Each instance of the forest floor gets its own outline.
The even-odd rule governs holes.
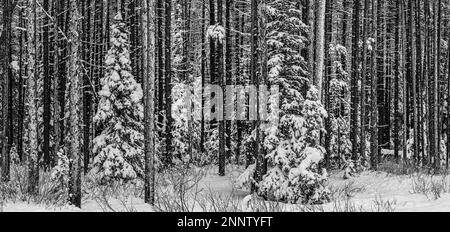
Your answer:
[[[381,172],[362,172],[359,176],[346,180],[342,179],[343,173],[339,172],[330,174],[329,184],[330,188],[339,192],[350,193],[346,196],[341,196],[322,207],[327,211],[397,211],[401,212],[422,211],[441,211],[446,212],[450,211],[450,206],[449,179],[445,176],[432,176],[423,174],[405,175],[398,175]]]
[[[250,195],[248,190],[239,190],[235,188],[235,181],[243,169],[231,166],[228,170],[228,175],[224,177],[217,176],[215,168],[210,168],[203,174],[194,187],[186,188],[188,194],[180,195],[174,200],[168,196],[168,201],[160,200],[160,208],[172,211],[182,210],[179,205],[168,205],[168,202],[182,202],[186,199],[184,211],[290,211],[298,212],[309,211],[318,212],[327,211],[342,212],[367,211],[371,212],[388,211],[450,211],[450,179],[445,176],[432,176],[425,174],[402,175],[390,174],[383,172],[366,171],[350,179],[343,180],[343,172],[331,172],[328,183],[331,193],[331,201],[325,205],[307,206],[264,202],[261,208],[261,202],[256,204]],[[144,202],[141,198],[129,193],[125,196],[111,195],[104,197],[84,197],[81,209],[69,206],[46,206],[23,202],[7,202],[0,206],[0,212],[40,212],[44,211],[69,212],[87,212],[136,211],[141,212],[156,211]],[[197,199],[194,203],[192,199]]]

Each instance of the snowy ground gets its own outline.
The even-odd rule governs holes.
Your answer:
[[[414,193],[413,186],[416,179],[411,176],[401,176],[378,172],[364,172],[358,176],[348,180],[343,180],[343,172],[334,172],[330,174],[329,183],[329,187],[336,197],[330,203],[320,206],[315,206],[309,209],[313,211],[429,211],[450,211],[450,193],[442,193],[438,199],[431,194]],[[228,196],[221,199],[233,201],[243,210],[248,201],[248,197],[249,192],[245,190],[236,190],[233,183],[239,174],[239,170],[229,170],[229,174],[225,177],[220,177],[215,174],[215,169],[210,169],[205,176],[199,183],[199,189],[209,194],[209,196]],[[30,204],[25,202],[7,203],[0,207],[0,211],[9,212],[40,211],[53,212],[51,211],[64,212],[81,212],[85,211],[92,212],[112,211],[96,200],[92,199],[84,199],[81,210],[70,206],[60,207],[42,206]],[[129,197],[126,201],[117,199],[109,199],[108,203],[114,211],[136,211],[140,212],[149,211],[153,211],[153,209],[144,203],[143,199],[133,198]],[[286,205],[282,210],[293,211],[304,211],[303,206]],[[201,207],[195,206],[193,211],[202,211]]]
[[[416,211],[441,211],[446,212],[450,211],[450,193],[443,193],[439,199],[435,199],[431,193],[426,195],[418,193],[414,193],[413,188],[414,177],[404,175],[401,176],[378,172],[364,172],[358,177],[348,180],[343,180],[341,173],[332,175],[329,180],[331,189],[351,185],[362,190],[356,194],[351,198],[351,202],[358,208],[362,208],[365,211],[377,211],[376,208],[378,203],[391,204],[393,211],[407,212]],[[330,203],[324,206],[325,209],[333,209],[334,203]],[[443,177],[435,177],[439,179]]]

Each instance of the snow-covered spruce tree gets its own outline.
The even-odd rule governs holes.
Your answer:
[[[338,44],[330,44],[329,50],[330,56],[332,59],[332,66],[334,75],[330,75],[330,97],[329,118],[331,125],[331,131],[329,131],[331,140],[330,153],[330,157],[333,162],[333,166],[337,166],[352,169],[353,165],[351,161],[351,144],[349,136],[350,130],[349,118],[350,108],[349,101],[350,103],[350,92],[348,74],[344,69],[342,64],[346,61],[347,53],[346,48]]]
[[[130,48],[127,29],[120,13],[114,17],[114,22],[111,27],[111,34],[110,38],[111,47],[106,56],[106,74],[101,80],[102,89],[99,93],[100,100],[94,121],[101,130],[101,134],[94,139],[94,144],[93,151],[95,155],[94,164],[94,170],[100,174],[102,182],[113,180],[130,180],[143,175],[143,108],[142,101],[143,93],[140,84],[137,83],[132,74],[130,56]]]
[[[201,161],[204,157],[198,153],[200,152],[195,145],[194,141],[198,141],[200,137],[200,127],[199,122],[194,120],[196,115],[194,114],[201,114],[198,112],[201,102],[197,101],[201,98],[195,94],[201,94],[201,91],[192,91],[192,89],[201,89],[200,78],[196,78],[196,81],[191,85],[179,84],[175,84],[172,90],[173,97],[176,99],[172,106],[173,128],[173,151],[174,159],[172,162],[176,164],[180,162],[189,163],[193,162],[198,164],[202,164]],[[197,108],[197,112],[193,110]]]
[[[269,21],[268,25],[269,73],[270,84],[279,86],[281,100],[280,105],[280,119],[278,125],[267,127],[264,145],[268,152],[268,156],[272,166],[259,184],[259,194],[268,199],[293,203],[322,203],[328,199],[328,191],[325,185],[327,175],[325,170],[319,170],[318,164],[323,158],[323,149],[319,143],[320,134],[324,129],[324,118],[328,116],[318,97],[319,92],[314,86],[310,85],[308,79],[307,64],[299,52],[301,48],[306,46],[307,39],[302,35],[306,35],[308,27],[302,22],[300,13],[297,8],[297,1],[291,0],[281,0],[269,4],[267,10]]]

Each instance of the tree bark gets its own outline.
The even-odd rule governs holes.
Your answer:
[[[352,160],[357,161],[359,157],[358,152],[358,110],[359,106],[358,97],[358,82],[360,74],[358,70],[359,70],[359,57],[360,48],[359,50],[360,30],[360,0],[355,0],[353,8],[353,33],[352,58],[352,66],[351,89],[351,135],[350,139],[352,144]],[[361,141],[364,142],[364,140]]]
[[[165,0],[165,61],[165,104],[166,126],[165,130],[166,142],[166,155],[165,160],[167,164],[172,162],[172,120],[173,122],[171,113],[172,109],[172,58],[171,60],[172,55],[171,28],[172,0]]]
[[[70,18],[68,38],[69,46],[68,74],[71,75],[68,81],[68,104],[69,116],[67,126],[69,130],[69,138],[66,150],[70,160],[69,169],[70,167],[69,176],[69,202],[75,206],[81,208],[81,152],[81,146],[80,142],[82,137],[80,123],[81,125],[80,108],[82,103],[81,98],[81,87],[82,77],[80,72],[79,55],[79,42],[80,26],[79,22],[81,18],[78,9],[78,0],[70,0],[69,4]]]
[[[318,0],[317,17],[317,24],[316,47],[316,66],[315,73],[314,84],[317,88],[319,92],[319,101],[322,101],[323,97],[322,95],[323,91],[323,77],[324,69],[325,47],[325,20],[326,0]]]
[[[43,10],[45,11],[43,19],[44,23],[43,28],[43,75],[44,82],[43,91],[43,122],[44,126],[43,131],[43,156],[44,164],[48,169],[50,166],[50,134],[51,128],[50,124],[51,114],[51,100],[50,95],[51,81],[52,77],[51,76],[49,58],[50,58],[49,49],[50,48],[49,41],[49,24],[50,22],[49,17],[45,14],[49,14],[49,0],[43,0]]]
[[[27,42],[27,54],[28,58],[27,73],[28,78],[27,81],[27,86],[28,120],[28,148],[26,152],[28,152],[27,162],[28,170],[28,194],[34,195],[38,193],[39,177],[38,152],[38,143],[37,139],[38,135],[38,115],[37,94],[38,90],[37,85],[37,68],[36,63],[37,59],[36,50],[36,21],[37,17],[36,8],[36,0],[28,0],[27,19],[28,19],[27,26],[27,33],[28,37]]]
[[[153,0],[149,1],[145,0],[141,0],[142,18],[142,26],[141,30],[142,34],[142,43],[143,47],[142,51],[144,72],[143,79],[144,101],[144,120],[145,168],[145,202],[151,205],[155,205],[155,152],[154,115],[154,103],[155,71],[154,60],[155,62],[155,17],[153,9],[155,5]]]
[[[225,176],[226,156],[226,149],[225,142],[226,144],[225,131],[225,117],[222,117],[222,120],[218,119],[219,129],[218,127],[219,133],[219,152],[218,156],[219,160],[219,176]],[[224,66],[223,53],[223,41],[217,41],[217,64],[216,68],[217,74],[217,84],[221,87],[222,91],[225,89],[224,76],[224,69],[223,64]],[[223,26],[223,4],[222,0],[217,0],[217,25],[224,27]],[[216,108],[219,113],[224,115],[225,112],[223,108],[222,109]],[[225,96],[224,94],[221,96]],[[225,105],[225,100],[224,103]]]
[[[371,112],[371,164],[372,169],[376,170],[378,162],[377,157],[378,159],[378,97],[377,92],[378,76],[377,72],[378,60],[377,56],[378,34],[378,14],[381,12],[378,12],[378,0],[374,0],[372,5],[373,9],[373,15],[372,13],[373,21],[373,37],[374,41],[372,45],[372,72],[371,79],[372,83],[371,84],[371,103],[372,107]]]
[[[2,166],[1,181],[10,181],[10,151],[12,143],[13,138],[12,117],[12,73],[10,65],[11,63],[11,49],[12,27],[12,22],[13,4],[12,0],[5,0],[3,3],[3,24],[2,43],[1,41],[2,46],[1,50],[2,54],[2,58],[1,71],[4,77],[2,98],[3,98],[2,107],[2,117],[3,115],[2,124],[2,135],[0,136],[1,142]]]

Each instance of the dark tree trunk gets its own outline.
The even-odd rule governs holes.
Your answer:
[[[12,71],[10,67],[11,59],[11,50],[12,28],[12,22],[13,4],[12,0],[5,0],[3,3],[3,29],[1,47],[2,58],[1,70],[4,77],[2,99],[3,97],[2,108],[3,110],[2,133],[0,138],[2,147],[1,151],[2,157],[1,163],[2,167],[1,179],[4,181],[10,181],[10,151],[12,144],[13,139],[12,108]]]
[[[231,18],[232,0],[226,0],[225,7],[226,11],[225,16],[226,20],[225,25],[226,30],[225,39],[226,43],[225,56],[225,72],[226,86],[232,86],[232,58],[233,56],[232,51],[231,22]],[[229,159],[231,156],[231,131],[232,121],[225,118],[225,135],[226,141],[225,145],[226,153],[226,157]],[[234,104],[231,102],[224,102],[224,108],[227,108],[225,104]],[[226,115],[231,112],[225,112]],[[226,96],[226,91],[223,95]],[[228,99],[225,96],[224,99]],[[226,88],[223,89],[226,90]]]
[[[52,79],[49,60],[50,56],[49,51],[50,46],[49,41],[49,30],[50,22],[49,17],[45,16],[43,18],[44,23],[43,30],[43,78],[44,82],[43,89],[43,122],[44,126],[43,133],[43,155],[44,165],[47,168],[49,168],[51,164],[50,153],[50,134],[51,128],[50,124],[51,114],[51,100],[50,95],[51,81]],[[49,14],[49,0],[43,0],[43,10]]]
[[[360,74],[358,70],[359,70],[359,57],[360,48],[359,50],[360,30],[360,0],[355,0],[353,8],[353,33],[352,58],[352,66],[351,89],[351,135],[350,139],[352,144],[352,158],[355,162],[359,159],[358,150],[358,110],[359,106],[358,91],[358,82]]]
[[[200,147],[201,155],[203,155],[205,151],[205,135],[206,137],[205,130],[205,113],[204,109],[205,101],[204,91],[206,82],[206,60],[205,62],[206,56],[206,43],[205,36],[201,36],[201,80],[202,84],[201,97],[201,116]],[[203,35],[205,34],[206,20],[206,11],[205,2],[202,2],[202,17],[201,34]]]
[[[157,93],[158,98],[157,101],[158,108],[157,112],[158,118],[158,122],[156,127],[158,128],[159,135],[162,139],[163,132],[164,116],[165,105],[164,107],[164,96],[165,76],[164,67],[165,69],[164,50],[165,46],[163,38],[163,30],[164,32],[163,23],[164,18],[163,14],[165,9],[163,5],[164,4],[163,0],[157,0],[157,4],[156,8],[157,14],[157,28],[156,26],[157,34],[156,44],[157,50],[156,49],[157,57],[157,66],[158,64],[157,73],[157,84],[158,82]]]
[[[225,119],[222,114],[218,119],[219,129],[218,127],[219,133],[219,176],[225,176],[226,157],[225,136]],[[221,88],[223,92],[225,86],[224,79],[224,70],[223,66],[224,62],[223,57],[223,52],[224,48],[223,46],[223,42],[219,41],[216,41],[217,47],[217,57],[216,55],[217,63],[217,83]],[[219,26],[223,26],[223,0],[217,0],[217,23]],[[216,108],[217,112],[224,114],[224,110]],[[224,94],[221,96],[225,96]]]
[[[400,104],[400,88],[401,74],[402,72],[400,64],[400,54],[401,50],[400,37],[401,29],[400,31],[401,23],[401,10],[400,1],[397,1],[396,6],[397,9],[396,16],[395,43],[396,48],[395,62],[395,66],[396,74],[395,72],[394,95],[394,151],[394,156],[397,162],[401,161],[399,153],[401,139],[400,138],[401,121]]]
[[[165,130],[166,142],[166,155],[165,159],[166,163],[171,163],[172,158],[172,119],[171,115],[172,107],[172,63],[171,59],[172,55],[171,42],[171,26],[172,4],[172,0],[165,0],[165,8],[166,6],[165,15],[165,108],[166,122],[167,122]]]
[[[378,42],[378,21],[380,12],[378,10],[379,4],[379,0],[374,0],[372,5],[373,9],[373,15],[372,13],[373,21],[373,37],[375,41],[372,45],[372,58],[371,91],[371,125],[371,157],[370,155],[372,169],[377,170],[378,158],[378,100],[377,92],[378,76],[377,72],[378,70],[378,58],[377,54],[378,50],[377,48]]]
[[[259,0],[251,0],[251,15],[250,13],[251,21],[251,52],[250,71],[250,75],[251,83],[255,86],[259,87],[258,66],[258,59],[260,54],[258,52],[258,14]],[[255,179],[259,178],[260,166],[260,162],[258,158],[260,150],[259,131],[259,121],[258,119],[252,123],[252,132],[256,135],[253,142],[252,150],[253,156],[256,160],[255,169]],[[257,103],[256,106],[250,104],[249,108],[255,107],[257,109],[250,109],[250,112],[254,111],[256,115],[260,116],[259,115],[258,110],[259,108]],[[258,187],[254,184],[252,184],[251,189],[252,192],[256,192]]]

